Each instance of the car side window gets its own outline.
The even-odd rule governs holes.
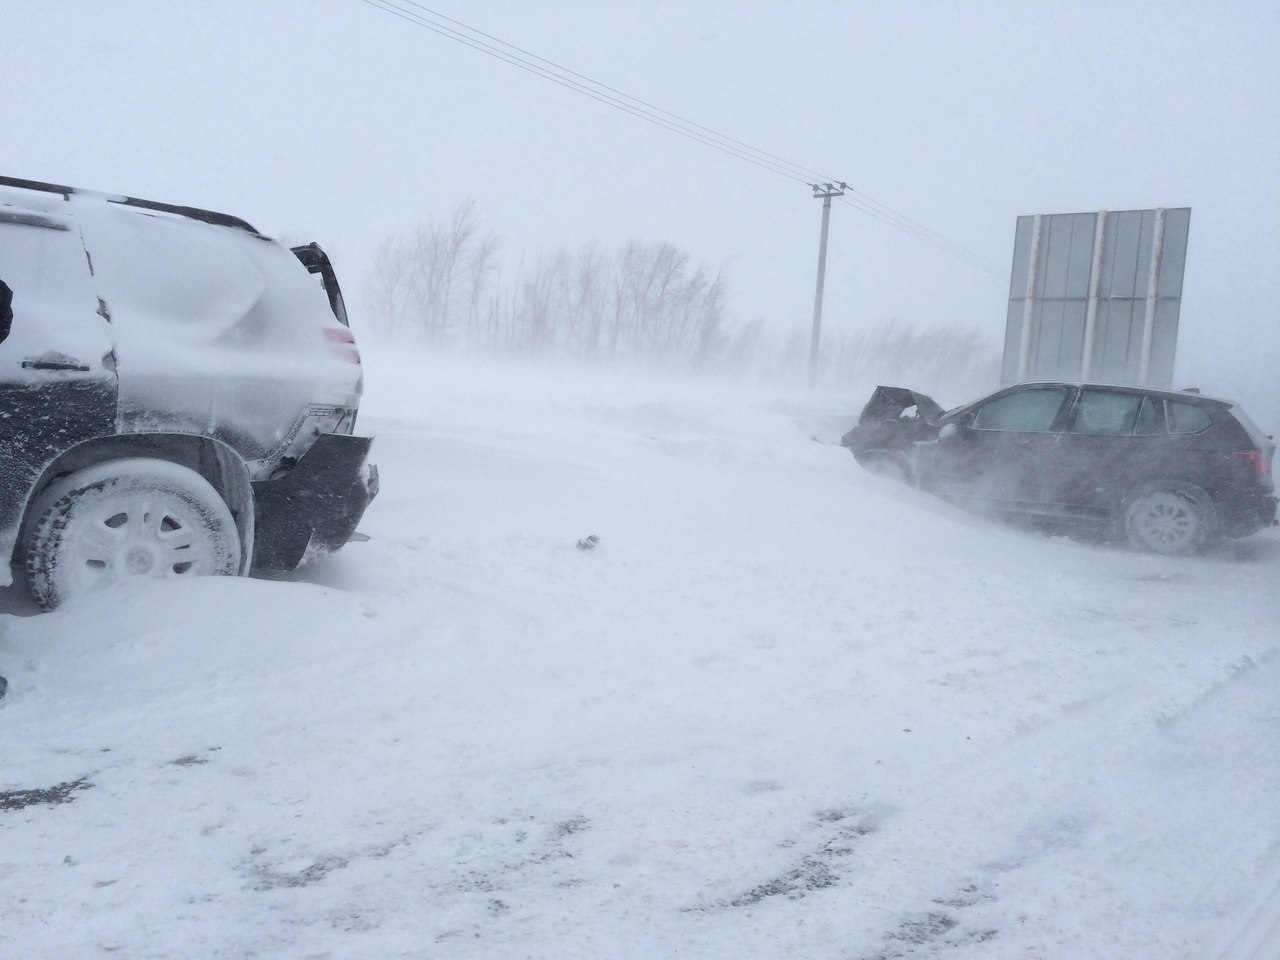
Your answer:
[[[1050,433],[1068,391],[1064,388],[1042,388],[1022,391],[997,398],[985,404],[977,410],[972,422],[973,429],[1019,432]]]
[[[1164,411],[1162,401],[1149,397],[1144,397],[1133,432],[1134,436],[1149,436],[1165,434]]]
[[[1072,434],[1096,436],[1129,436],[1134,430],[1143,398],[1137,395],[1096,390],[1084,390],[1077,405],[1074,422],[1071,429]]]
[[[1167,401],[1166,405],[1167,409],[1169,432],[1176,434],[1188,434],[1197,433],[1208,428],[1212,422],[1210,415],[1199,405],[1175,401]]]

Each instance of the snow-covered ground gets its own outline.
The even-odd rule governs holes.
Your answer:
[[[860,470],[836,443],[869,393],[869,383],[838,393],[731,386],[369,351],[362,427],[373,432],[383,489],[361,528],[373,537],[285,581],[215,579],[151,587],[37,616],[12,590],[0,591],[0,671],[11,683],[0,710],[0,956],[18,958],[660,958],[1274,960],[1280,953],[1280,536],[1272,530],[1199,559],[1167,559],[1042,537],[987,523]]]

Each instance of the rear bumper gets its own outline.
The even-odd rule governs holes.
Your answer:
[[[290,471],[279,478],[252,483],[255,508],[255,530],[252,572],[285,572],[338,550],[351,539],[364,512],[379,490],[377,468],[367,463],[372,438],[323,433]]]
[[[1223,535],[1230,538],[1238,538],[1250,535],[1275,524],[1277,512],[1277,497],[1268,495],[1243,498],[1231,501],[1230,506],[1219,508],[1221,526]]]

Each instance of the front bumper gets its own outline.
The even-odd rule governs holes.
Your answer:
[[[352,537],[365,510],[378,492],[377,468],[367,463],[372,438],[323,433],[290,470],[278,478],[252,483],[255,508],[255,530],[252,569],[254,573],[288,571],[340,549]]]

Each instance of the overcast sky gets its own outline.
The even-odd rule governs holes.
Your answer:
[[[512,0],[377,0],[420,12],[427,7],[661,108],[850,186],[966,249],[996,269],[982,269],[838,202],[833,209],[825,318],[829,331],[895,317],[922,324],[958,323],[1003,335],[1015,217],[1024,214],[1189,206],[1192,211],[1178,373],[1219,392],[1277,393],[1280,336],[1275,319],[1280,293],[1280,5],[1273,2],[1099,3],[808,2]],[[503,236],[505,259],[591,242],[670,241],[711,267],[727,267],[733,317],[807,326],[811,315],[821,205],[802,181],[744,162],[494,59],[361,0],[0,0],[4,12],[0,92],[5,174],[218,209],[240,215],[266,232],[325,244],[357,300],[378,240],[448,214],[459,201],[475,199],[481,221]]]

